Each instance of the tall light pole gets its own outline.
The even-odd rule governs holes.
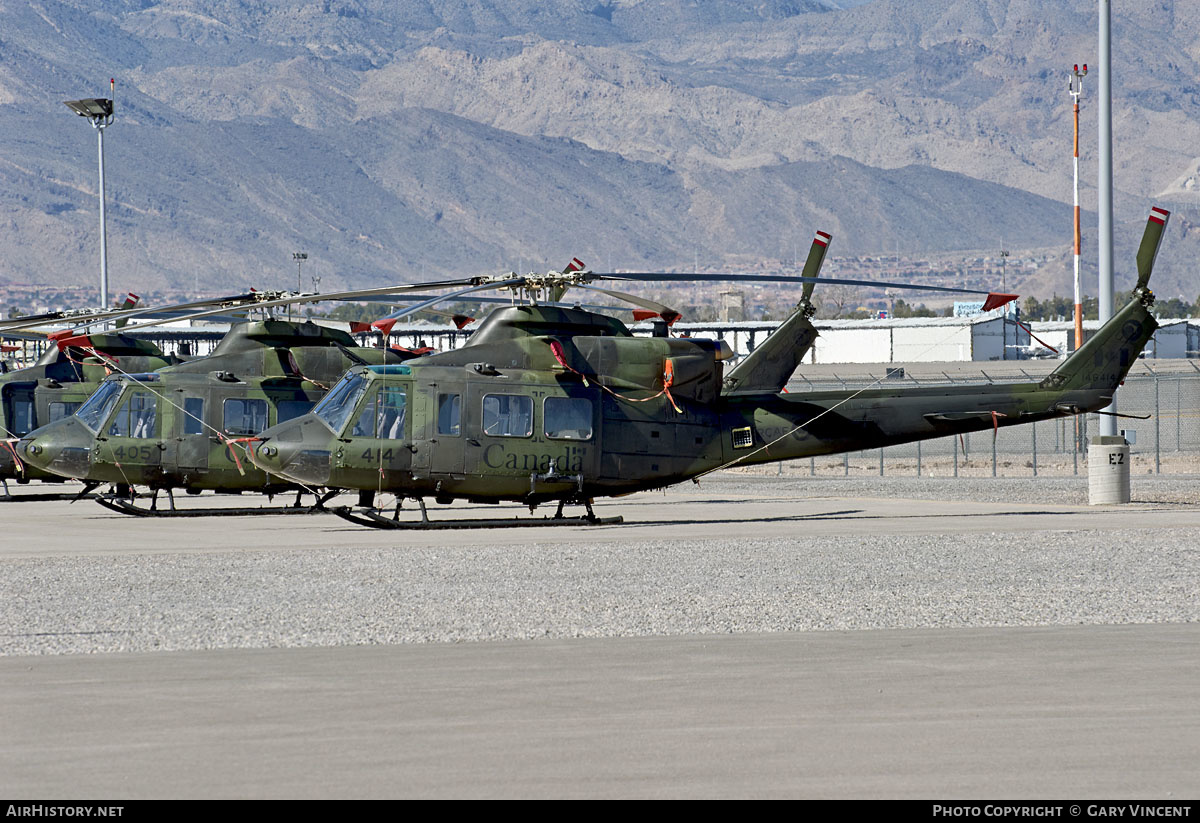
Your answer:
[[[1007,305],[1003,308],[1002,317],[1002,354],[1001,359],[1007,359],[1007,327],[1008,323],[1007,316],[1009,313],[1009,306]],[[1000,255],[1002,274],[1002,292],[1007,292],[1006,283],[1006,261],[1010,253],[1007,249],[1001,249]]]
[[[302,264],[308,257],[307,253],[303,252],[294,252],[292,256],[297,265],[298,270],[297,291],[302,293]],[[289,306],[289,319],[291,316],[291,309]]]
[[[1098,121],[1099,125],[1098,156],[1098,201],[1099,223],[1098,231],[1099,301],[1099,319],[1102,325],[1113,313],[1113,154],[1111,103],[1112,99],[1111,78],[1111,0],[1099,0],[1099,32]],[[1110,415],[1100,415],[1101,436],[1117,436],[1117,419]],[[1111,412],[1117,412],[1115,392],[1113,402],[1107,409]]]
[[[106,214],[104,164],[104,148],[103,137],[104,129],[114,122],[115,79],[110,79],[110,98],[92,98],[63,102],[80,116],[87,118],[97,133],[98,139],[99,171],[100,231],[101,259],[100,294],[102,308],[108,306],[108,281],[106,231]]]
[[[1069,79],[1068,90],[1073,99],[1073,116],[1074,124],[1073,157],[1074,251],[1074,317],[1075,335],[1074,350],[1082,346],[1083,338],[1080,268],[1081,248],[1081,216],[1079,200],[1079,100],[1082,90],[1082,79],[1087,73],[1087,64],[1083,65],[1082,69],[1076,64]]]

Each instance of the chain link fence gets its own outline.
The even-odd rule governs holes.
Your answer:
[[[1087,475],[1088,437],[1100,433],[1100,415],[1088,414],[934,439],[884,448],[798,460],[765,468],[769,473],[858,476],[871,475],[1018,477]],[[1131,473],[1200,474],[1200,373],[1129,376],[1117,397],[1119,414],[1118,430],[1130,441]],[[832,378],[806,381],[812,389],[843,388],[853,390],[879,384],[868,380]]]

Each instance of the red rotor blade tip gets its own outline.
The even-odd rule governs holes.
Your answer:
[[[989,293],[982,308],[982,312],[988,312],[1001,307],[1019,298],[1018,294]]]
[[[89,337],[85,335],[79,336],[64,336],[57,339],[57,345],[60,351],[70,347],[84,347],[92,345]]]
[[[397,319],[384,319],[373,322],[371,326],[379,330],[385,336],[390,335],[392,329],[398,321],[398,317]]]

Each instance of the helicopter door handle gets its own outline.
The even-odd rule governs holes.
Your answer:
[[[474,438],[467,438],[467,443],[474,446],[481,446],[481,442]]]

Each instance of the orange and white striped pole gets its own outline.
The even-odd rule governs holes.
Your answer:
[[[1080,268],[1081,242],[1080,208],[1079,199],[1079,99],[1082,89],[1082,79],[1087,73],[1087,65],[1080,66],[1075,64],[1069,82],[1069,91],[1073,98],[1074,137],[1073,142],[1073,156],[1074,228],[1074,324],[1075,330],[1074,349],[1078,349],[1083,344],[1083,328]]]

